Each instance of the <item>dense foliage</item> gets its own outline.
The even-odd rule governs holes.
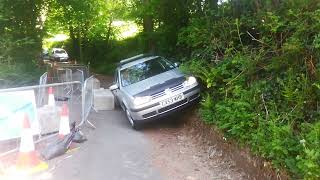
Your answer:
[[[86,64],[90,62],[92,67],[96,73],[111,73],[117,62],[121,59],[131,56],[140,51],[141,46],[139,40],[133,39],[127,39],[119,42],[116,37],[117,33],[117,29],[113,25],[113,23],[120,20],[125,21],[129,20],[128,11],[130,4],[128,0],[116,0],[112,1],[98,0],[88,0],[84,1],[72,0],[49,0],[49,8],[47,12],[47,19],[45,23],[46,32],[46,38],[58,33],[64,33],[69,35],[71,38],[64,42],[59,42],[52,44],[50,48],[57,47],[65,48],[71,57],[71,59]]]
[[[320,4],[315,0],[292,0],[290,1],[267,1],[259,4],[260,1],[232,1],[220,5],[215,9],[204,10],[205,16],[198,16],[192,13],[188,25],[180,30],[178,42],[180,46],[186,48],[190,54],[183,68],[196,74],[206,87],[206,94],[200,111],[203,118],[207,123],[215,125],[224,131],[227,137],[236,138],[242,145],[249,145],[253,152],[271,161],[275,168],[287,170],[293,178],[320,179],[320,143],[319,98],[320,88],[319,83],[320,77],[319,70]],[[242,6],[237,6],[238,2]]]
[[[36,66],[38,57],[41,52],[42,44],[42,37],[43,33],[42,28],[42,19],[40,18],[41,11],[46,5],[42,0],[28,1],[23,1],[1,0],[0,3],[0,72],[0,88],[24,85],[34,83],[41,71]]]

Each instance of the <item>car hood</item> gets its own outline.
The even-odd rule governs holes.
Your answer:
[[[68,57],[68,54],[63,54],[65,53],[61,54],[56,54],[53,56],[60,57]]]
[[[155,94],[164,90],[171,87],[175,86],[184,82],[185,78],[184,74],[180,72],[178,68],[175,68],[175,69],[165,72],[155,76],[149,78],[134,84],[132,84],[123,88],[123,90],[127,92],[129,94],[134,97],[139,96],[149,96]]]

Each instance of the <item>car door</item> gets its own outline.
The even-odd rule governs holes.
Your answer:
[[[119,80],[118,69],[117,69],[114,76],[114,80],[113,85],[117,85],[119,88],[112,91],[116,99],[116,103],[119,104],[119,102],[121,102],[119,97],[120,85]]]
[[[127,108],[127,101],[126,103],[127,97],[125,91],[124,93],[124,88],[126,88],[122,86],[120,75],[120,71],[118,70],[117,69],[117,74],[114,76],[116,77],[115,80],[115,84],[117,84],[119,88],[117,89],[116,89],[114,93],[117,99],[118,103],[122,108],[123,109]]]

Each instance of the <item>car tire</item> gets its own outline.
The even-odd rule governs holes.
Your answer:
[[[119,102],[120,109],[121,109],[126,112],[126,106],[122,103],[120,104]]]
[[[129,110],[126,109],[125,112],[128,119],[132,128],[136,130],[140,130],[142,128],[142,124],[138,121],[133,120],[130,114]]]
[[[122,108],[117,97],[114,95],[114,105],[115,109],[121,109]]]

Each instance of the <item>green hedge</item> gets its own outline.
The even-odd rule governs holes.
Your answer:
[[[204,97],[204,101],[201,104],[200,113],[204,121],[209,124],[214,124],[225,132],[226,137],[236,139],[241,144],[249,145],[254,153],[258,154],[271,161],[275,168],[280,169],[286,169],[295,178],[316,179],[320,177],[320,129],[319,112],[317,111],[319,99],[318,95],[320,90],[309,80],[302,74],[298,73],[293,73],[289,70],[284,72],[283,76],[271,76],[266,79],[256,79],[248,70],[246,61],[250,61],[249,56],[237,55],[220,63],[212,68],[212,65],[191,61],[186,63],[181,67],[185,70],[194,73],[207,87]]]
[[[192,18],[188,26],[180,31],[179,43],[191,49],[191,56],[187,58],[181,68],[186,71],[195,74],[206,88],[204,98],[200,111],[203,120],[209,124],[213,124],[224,131],[226,137],[238,140],[239,144],[248,145],[254,153],[272,162],[274,168],[287,170],[292,179],[320,179],[320,114],[319,110],[320,94],[320,59],[319,32],[320,12],[310,5],[305,7],[304,11],[290,7],[278,12],[261,12],[253,16],[243,16],[239,18],[221,17],[217,20],[212,22],[212,28],[208,28],[205,18]]]

